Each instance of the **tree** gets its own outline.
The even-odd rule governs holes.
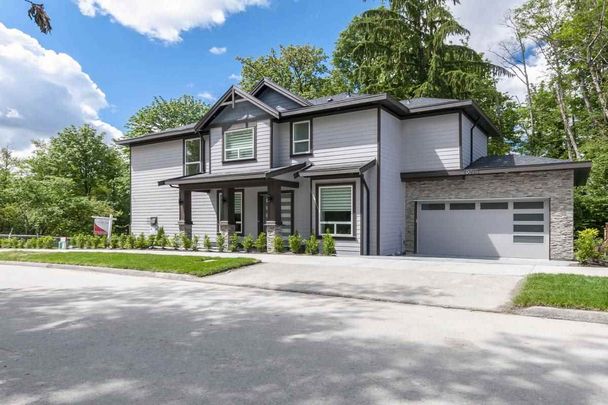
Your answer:
[[[400,98],[427,97],[467,98],[472,93],[480,80],[490,79],[496,75],[509,75],[507,69],[489,63],[479,54],[467,46],[465,38],[470,33],[458,23],[447,8],[444,0],[395,0],[390,2],[390,6],[369,10],[354,18],[338,39],[334,56],[334,65],[347,80],[353,90],[367,93],[388,92]],[[462,38],[456,43],[452,43],[452,38]]]
[[[142,108],[129,118],[128,122],[125,126],[127,130],[125,137],[129,138],[141,136],[160,131],[195,123],[210,109],[209,105],[190,95],[183,95],[180,97],[167,100],[161,97],[154,97],[153,102],[149,105]]]
[[[259,80],[266,77],[289,90],[305,98],[309,99],[326,96],[334,92],[332,86],[334,82],[339,84],[339,78],[332,74],[327,63],[328,57],[322,49],[309,45],[298,46],[294,45],[284,46],[280,45],[278,53],[275,49],[271,49],[268,55],[264,55],[257,58],[245,57],[237,57],[238,61],[242,64],[241,71],[242,80],[240,84],[247,91],[251,90]]]
[[[51,32],[52,28],[50,22],[50,18],[46,12],[43,4],[33,2],[29,0],[24,0],[31,5],[28,11],[29,18],[33,20],[39,28],[42,33],[47,34]]]

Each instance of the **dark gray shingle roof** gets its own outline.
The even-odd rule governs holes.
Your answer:
[[[310,103],[314,105],[318,105],[350,99],[354,99],[369,96],[368,94],[361,94],[343,93],[338,94],[309,100]]]
[[[485,156],[475,161],[466,168],[469,169],[496,168],[505,168],[521,166],[539,165],[561,163],[567,163],[571,161],[544,157],[520,155],[508,155],[504,156]]]
[[[423,97],[415,98],[406,100],[402,100],[401,103],[411,109],[426,107],[435,106],[455,102],[462,101],[455,99],[437,98]]]

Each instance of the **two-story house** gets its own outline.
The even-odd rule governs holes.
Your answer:
[[[264,78],[250,93],[232,86],[199,121],[187,126],[116,142],[131,147],[131,232],[149,234],[163,226],[168,234],[183,232],[214,238],[218,232],[256,235],[265,230],[270,243],[274,235],[331,233],[335,238],[338,254],[376,255],[406,254],[569,259],[573,257],[573,186],[585,182],[591,166],[589,162],[576,162],[528,156],[487,156],[488,137],[500,137],[499,131],[473,101],[423,98],[399,101],[387,94],[363,95],[342,94],[308,101]]]

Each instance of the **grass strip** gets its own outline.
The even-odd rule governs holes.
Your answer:
[[[228,258],[197,256],[165,255],[139,253],[89,252],[35,252],[7,251],[0,253],[0,260],[9,261],[46,263],[104,267],[159,272],[186,274],[202,277],[257,263],[257,260],[250,258]]]
[[[521,307],[542,306],[564,308],[608,311],[608,277],[588,276],[569,274],[534,274],[528,276],[524,282],[523,287],[514,299],[514,304]]]

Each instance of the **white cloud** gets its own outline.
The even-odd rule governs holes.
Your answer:
[[[98,14],[108,15],[115,21],[140,33],[149,37],[171,43],[180,41],[182,32],[188,31],[196,27],[209,28],[223,24],[228,15],[245,11],[248,6],[267,6],[270,0],[181,0],[177,1],[153,0],[76,0],[82,14],[92,17]]]
[[[235,74],[231,74],[228,78],[231,80],[237,81],[241,81],[242,80],[242,76],[240,75]]]
[[[210,47],[209,52],[215,55],[221,55],[225,53],[226,53],[227,49],[226,47],[217,47],[215,46],[211,48]]]
[[[509,10],[518,7],[523,4],[526,0],[505,0],[499,1],[477,0],[462,0],[460,4],[451,7],[454,14],[460,23],[470,31],[469,43],[472,48],[483,53],[493,63],[500,64],[500,59],[490,51],[498,52],[499,44],[511,37],[510,32],[505,23],[505,18]],[[521,101],[525,101],[525,86],[515,77],[500,79],[498,88]],[[546,74],[546,60],[541,56],[532,55],[527,59],[530,78],[533,83],[540,81]]]
[[[217,98],[209,92],[207,91],[205,91],[198,94],[198,97],[203,99],[204,100],[209,102],[213,102],[217,100]]]
[[[34,139],[45,139],[51,137],[66,126],[87,123],[106,132],[107,139],[123,135],[119,130],[100,120],[98,112],[108,106],[105,95],[82,69],[78,62],[68,55],[43,48],[37,40],[17,29],[9,29],[0,22],[0,146],[9,146],[20,154],[27,153],[31,147],[30,142]]]

